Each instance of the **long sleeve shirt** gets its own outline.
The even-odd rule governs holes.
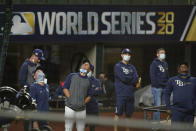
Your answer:
[[[130,64],[125,64],[120,61],[120,62],[115,65],[114,68],[115,82],[114,82],[116,94],[118,96],[125,96],[134,97],[134,88],[136,84],[138,81],[138,75],[136,70],[134,66]]]
[[[181,77],[181,75],[176,76],[169,79],[167,85],[165,89],[165,100],[167,109],[175,109],[179,111],[186,112],[193,112],[195,108],[196,92],[196,78],[192,77],[185,78],[187,79]],[[173,93],[173,105],[170,105],[170,98],[172,91]]]
[[[152,87],[159,88],[165,88],[166,85],[169,77],[168,70],[168,65],[165,61],[161,61],[158,59],[156,57],[150,66],[150,73],[151,83]]]

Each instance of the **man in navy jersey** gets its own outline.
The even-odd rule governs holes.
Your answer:
[[[195,99],[196,101],[196,78],[190,76],[190,75],[188,72],[188,64],[185,62],[181,63],[180,63],[178,67],[178,75],[173,77],[169,79],[167,85],[165,89],[165,100],[167,109],[167,113],[171,114],[171,119],[172,123],[177,122],[183,122],[191,124],[193,124],[194,120],[194,113],[196,104]],[[173,93],[173,105],[171,105],[170,100],[171,93]]]
[[[138,81],[138,76],[137,72],[135,68],[132,64],[129,64],[129,63],[131,56],[131,50],[127,48],[126,48],[122,50],[121,54],[122,60],[119,62],[114,66],[114,70],[115,82],[114,81],[116,96],[116,112],[115,119],[118,119],[125,111],[126,117],[131,117],[134,111],[134,89]],[[115,127],[114,130],[117,130],[117,127]],[[129,130],[128,128],[127,130]]]
[[[157,58],[155,58],[150,66],[150,74],[152,90],[152,94],[154,98],[154,106],[159,106],[165,103],[164,100],[164,90],[165,88],[169,77],[168,72],[168,65],[166,61],[165,60],[166,56],[166,52],[165,49],[161,48],[157,49]],[[160,112],[154,112],[153,117],[154,120],[159,121],[160,119]]]
[[[44,82],[45,78],[45,75],[41,69],[37,69],[35,72],[34,79],[35,79],[35,83],[30,86],[30,94],[32,98],[33,99],[34,99],[37,105],[37,111],[40,112],[48,112],[49,110],[49,85]],[[49,122],[43,121],[38,121],[38,123],[35,121],[33,124],[33,128],[38,129],[39,129],[44,126],[49,124],[47,123]]]
[[[102,90],[101,86],[100,81],[96,79],[93,75],[94,69],[94,65],[91,64],[90,66],[90,70],[88,74],[87,75],[90,80],[91,84],[91,89],[90,87],[92,95],[91,96],[91,100],[87,103],[86,107],[86,111],[87,115],[95,115],[97,116],[99,112],[98,103],[97,97],[100,93],[101,95]],[[90,131],[95,131],[95,126],[93,125],[89,125]]]

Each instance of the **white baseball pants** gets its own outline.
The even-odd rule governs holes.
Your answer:
[[[78,118],[82,119],[86,118],[86,110],[80,111],[75,111],[70,108],[66,106],[65,107],[65,118],[68,117],[74,118]],[[65,119],[65,131],[72,131],[73,126],[74,122],[74,120],[71,120]],[[86,124],[82,121],[76,121],[76,125],[77,131],[84,131],[85,125]]]

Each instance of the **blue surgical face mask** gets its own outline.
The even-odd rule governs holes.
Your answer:
[[[91,71],[87,73],[87,75],[89,78],[92,77],[92,72]]]
[[[87,70],[81,68],[80,71],[82,73],[86,74],[87,72]]]
[[[180,73],[181,76],[188,77],[189,75],[189,73]]]
[[[167,57],[166,56],[165,54],[160,54],[160,59],[163,60]]]
[[[44,82],[45,76],[45,74],[41,71],[39,71],[39,72],[36,79],[35,78],[36,83]]]
[[[132,56],[126,55],[124,55],[123,60],[125,61],[129,61],[131,57]]]

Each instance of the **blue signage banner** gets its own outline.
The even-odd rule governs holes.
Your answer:
[[[196,33],[194,30],[196,23],[194,20],[195,16],[195,6],[127,6],[87,5],[14,5],[13,11],[13,15],[10,41],[13,43],[52,43],[79,42],[83,43],[88,42],[118,42],[145,41],[149,42],[158,41],[194,41],[194,38],[190,37]],[[4,7],[2,4],[0,7],[1,12],[0,13],[0,39],[2,39],[3,27],[5,22],[4,15]]]

